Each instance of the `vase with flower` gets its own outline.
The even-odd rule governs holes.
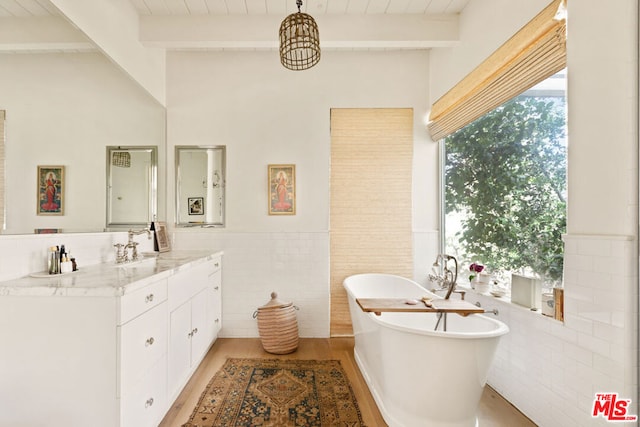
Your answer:
[[[480,273],[484,270],[484,266],[478,263],[473,262],[470,266],[469,269],[471,273],[469,276],[470,286],[475,289],[475,283],[479,282],[480,277]]]
[[[488,291],[490,286],[490,281],[491,275],[485,272],[485,266],[475,262],[470,265],[469,269],[471,273],[469,276],[470,286],[478,292],[483,293]]]

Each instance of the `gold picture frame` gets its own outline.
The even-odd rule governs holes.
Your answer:
[[[59,166],[39,165],[37,168],[37,215],[52,216],[59,216],[64,215],[64,200],[65,196],[64,189],[65,185],[64,166]]]
[[[268,194],[269,200],[268,211],[269,215],[296,215],[295,168],[295,164],[274,164],[268,166]]]
[[[151,228],[154,232],[154,249],[159,252],[167,252],[171,250],[170,240],[169,240],[167,231],[167,227],[165,222],[153,222]]]

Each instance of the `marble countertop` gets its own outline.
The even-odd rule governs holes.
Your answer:
[[[223,252],[197,251],[172,251],[159,254],[148,254],[140,260],[132,263],[118,264],[114,262],[79,267],[77,271],[70,273],[55,275],[48,275],[43,272],[8,281],[0,282],[0,296],[83,296],[106,297],[121,296],[132,292],[158,280],[168,277],[182,270],[221,256]]]

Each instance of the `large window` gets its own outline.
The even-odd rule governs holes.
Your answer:
[[[473,262],[483,264],[498,280],[507,285],[512,272],[542,278],[547,286],[555,286],[561,283],[563,267],[563,246],[561,237],[566,227],[566,169],[567,163],[566,108],[563,71],[542,82],[530,90],[510,100],[444,139],[444,236],[445,252],[457,256],[463,271]]]

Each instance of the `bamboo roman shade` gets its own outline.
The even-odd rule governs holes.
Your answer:
[[[409,108],[349,109],[333,108],[331,112],[330,224],[330,244],[331,336],[340,336],[353,334],[346,292],[342,285],[343,280],[350,275],[362,273],[386,273],[411,278],[413,272],[412,217],[413,120],[414,111]]]
[[[430,115],[429,131],[433,140],[437,141],[462,128],[483,115],[563,69],[566,65],[566,17],[564,0],[555,0],[456,85],[433,104]]]

